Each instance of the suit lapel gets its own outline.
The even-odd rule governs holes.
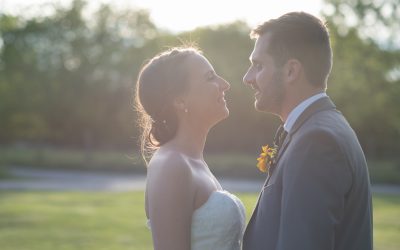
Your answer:
[[[308,107],[306,109],[300,116],[296,121],[291,130],[286,137],[278,153],[276,164],[278,164],[278,162],[281,157],[287,148],[292,138],[292,137],[295,133],[303,124],[306,120],[307,120],[314,114],[321,111],[328,110],[332,109],[332,110],[336,108],[332,101],[331,101],[329,97],[324,97],[320,99],[319,99],[313,103]],[[249,224],[251,223],[255,214],[259,208],[259,204],[260,198],[264,190],[265,189],[262,189],[259,195],[256,206],[254,210],[250,219]],[[272,175],[268,175],[268,176],[263,186],[263,187],[267,186],[269,181]]]
[[[285,151],[290,142],[292,137],[296,132],[304,123],[307,120],[313,115],[318,112],[331,109],[335,109],[336,108],[332,101],[331,101],[329,97],[324,97],[320,99],[319,99],[306,108],[296,121],[291,130],[286,137],[278,153],[277,159],[276,161],[277,163]]]

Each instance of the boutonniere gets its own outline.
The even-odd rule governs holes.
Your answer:
[[[262,146],[262,151],[260,155],[257,159],[258,163],[257,164],[257,168],[262,172],[268,172],[268,171],[273,164],[275,163],[275,159],[277,152],[278,145],[273,145],[275,146],[271,147],[268,145],[265,146]]]

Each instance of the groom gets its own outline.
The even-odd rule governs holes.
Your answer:
[[[357,249],[366,250],[372,249],[372,211],[370,183],[364,154],[353,130],[326,94],[327,79],[331,69],[332,57],[328,31],[322,22],[314,16],[301,12],[292,12],[266,22],[254,29],[250,35],[257,41],[250,57],[251,66],[244,77],[244,82],[255,90],[255,108],[259,111],[277,114],[283,122],[282,135],[277,135],[281,140],[275,163],[269,170],[268,177],[262,189],[256,206],[245,232],[243,243],[243,250],[353,250]]]

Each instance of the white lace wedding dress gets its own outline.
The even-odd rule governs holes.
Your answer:
[[[192,218],[191,235],[191,250],[240,250],[245,226],[245,210],[243,204],[236,196],[225,191],[214,191],[203,205],[194,211]]]

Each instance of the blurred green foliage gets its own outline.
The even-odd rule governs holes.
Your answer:
[[[146,169],[139,154],[134,154],[130,151],[92,150],[88,151],[72,148],[38,147],[34,148],[30,147],[0,147],[0,176],[7,177],[6,167],[19,166],[24,166],[44,168],[55,169],[68,169],[91,170],[133,171],[139,173],[144,173]]]
[[[146,168],[139,154],[127,150],[125,151],[97,150],[95,149],[88,151],[72,148],[68,149],[64,147],[60,148],[50,147],[0,147],[0,179],[19,178],[8,171],[14,166],[25,166],[31,168],[45,168],[54,170],[61,169],[76,169],[90,171],[107,171],[127,173],[145,174]],[[209,153],[205,155],[205,159],[214,175],[218,177],[226,177],[242,179],[264,180],[266,175],[258,170],[256,166],[258,152],[249,153],[237,152],[232,153],[226,152],[222,153]],[[368,166],[371,182],[374,184],[380,183],[391,184],[400,184],[400,163],[392,159],[368,159]]]
[[[231,90],[226,94],[231,116],[211,130],[206,149],[210,152],[257,152],[260,146],[270,142],[279,121],[277,117],[257,113],[253,107],[253,92],[242,84],[242,78],[249,65],[248,58],[254,43],[249,37],[250,26],[240,21],[225,25],[199,28],[190,32],[175,34],[157,28],[151,20],[148,12],[138,9],[115,10],[110,5],[103,5],[88,18],[84,17],[86,1],[76,0],[68,8],[55,5],[53,15],[29,17],[0,14],[0,144],[5,145],[19,143],[34,145],[76,146],[82,148],[127,149],[135,147],[138,136],[133,105],[133,91],[138,72],[144,61],[162,50],[172,46],[181,45],[182,41],[195,42],[204,52],[220,75],[224,76],[231,84]],[[358,32],[367,29],[363,17],[376,12],[376,6],[358,1],[339,2],[332,0],[325,2],[332,11],[325,15],[331,35],[334,54],[334,66],[328,85],[328,93],[353,126],[367,155],[373,157],[396,157],[400,149],[400,52],[399,47],[387,46],[380,41],[369,38]],[[397,24],[391,15],[381,14],[373,17],[384,24],[390,34],[394,32]],[[350,10],[360,22],[351,26],[342,20]]]

